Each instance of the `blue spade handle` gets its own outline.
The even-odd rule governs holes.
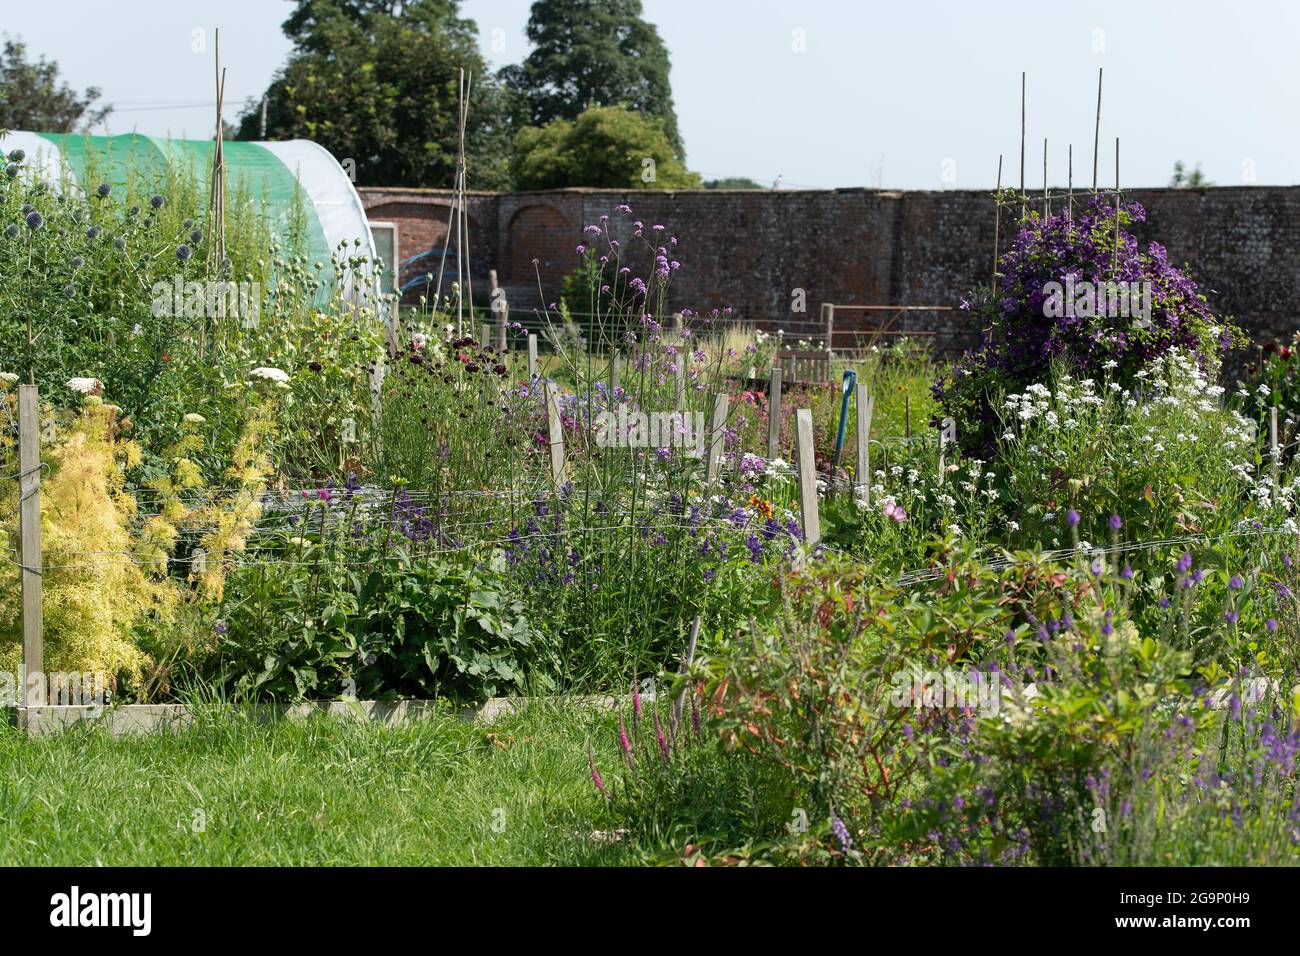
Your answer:
[[[831,474],[832,482],[839,464],[845,439],[849,404],[857,382],[856,370],[848,369],[843,373],[840,415],[834,455],[832,465]]]

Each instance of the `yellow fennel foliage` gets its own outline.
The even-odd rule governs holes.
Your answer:
[[[88,402],[56,439],[43,448],[43,459],[50,469],[41,481],[41,514],[45,664],[46,671],[96,671],[137,680],[149,658],[134,643],[132,629],[149,619],[164,626],[171,619],[178,595],[169,582],[152,580],[143,569],[128,524],[135,513],[135,500],[123,491],[123,466],[138,459],[139,449],[132,442],[110,437],[110,409],[98,402]],[[0,562],[0,669],[16,670],[21,657],[20,571],[12,561]],[[17,492],[11,482],[0,502],[0,522],[9,533],[12,547],[18,549]]]
[[[199,545],[206,558],[191,576],[204,600],[218,603],[223,599],[226,565],[231,554],[242,551],[262,512],[260,501],[272,469],[267,447],[275,431],[275,407],[267,401],[253,405],[240,438],[233,450],[227,476],[234,480],[234,490],[228,497],[196,512],[198,522],[209,529],[200,539]]]

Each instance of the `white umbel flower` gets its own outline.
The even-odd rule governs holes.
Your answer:
[[[99,379],[91,377],[78,377],[70,379],[67,383],[67,387],[73,391],[86,395],[102,396],[104,391],[104,385]]]
[[[260,367],[253,369],[250,373],[250,377],[257,378],[276,383],[287,383],[289,379],[289,374],[280,369],[272,367]]]

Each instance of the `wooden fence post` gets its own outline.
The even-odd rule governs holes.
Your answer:
[[[545,385],[546,410],[548,423],[548,435],[552,481],[558,490],[567,480],[567,471],[565,457],[563,431],[558,398],[558,389],[554,382],[547,381]]]
[[[709,485],[713,484],[718,476],[724,451],[724,443],[728,406],[728,396],[724,393],[717,393],[714,397],[712,408],[712,417],[707,447],[706,480]]]
[[[772,367],[770,374],[768,411],[769,419],[767,456],[769,460],[778,458],[780,453],[781,408],[782,390],[782,369],[778,367]]]
[[[701,616],[696,616],[692,622],[689,634],[686,652],[682,660],[678,673],[684,676],[689,673],[695,653],[702,622]],[[675,731],[680,724],[683,710],[684,696],[687,688],[683,686],[676,695],[673,706],[673,718],[671,726]]]
[[[497,270],[489,270],[489,285],[490,309],[497,316],[496,329],[496,341],[498,351],[504,356],[508,346],[507,333],[509,322],[509,312],[508,303],[503,290],[499,287]]]
[[[528,373],[530,381],[538,376],[538,341],[536,333],[528,333],[527,339],[528,369]]]
[[[492,343],[491,325],[488,323],[481,323],[480,328],[480,345],[485,348],[490,347]]]
[[[19,482],[20,504],[19,508],[23,658],[21,691],[23,706],[45,703],[45,682],[41,676],[38,701],[29,700],[29,679],[44,672],[43,655],[42,553],[40,519],[40,440],[38,391],[35,385],[24,384],[19,386]]]
[[[856,385],[855,401],[856,405],[856,440],[857,444],[855,478],[866,505],[870,506],[870,486],[871,482],[869,444],[870,427],[874,406],[874,399],[868,392],[867,387],[863,382]]]
[[[813,440],[813,423],[811,409],[796,409],[796,439],[800,506],[805,542],[810,547],[815,546],[820,539],[820,529],[817,486]]]

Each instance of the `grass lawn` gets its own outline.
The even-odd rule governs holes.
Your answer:
[[[480,726],[447,716],[395,727],[317,717],[307,721],[260,724],[230,713],[201,715],[192,730],[114,740],[86,725],[52,737],[29,739],[9,725],[0,729],[0,863],[7,865],[364,865],[585,864],[628,861],[631,849],[590,838],[600,807],[587,770],[587,739],[610,756],[610,714],[548,704]]]

